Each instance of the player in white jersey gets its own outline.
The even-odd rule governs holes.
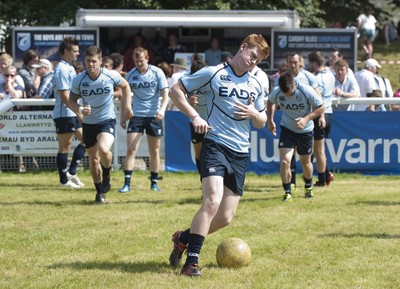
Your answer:
[[[81,124],[82,114],[77,114],[67,107],[72,81],[76,74],[75,70],[71,63],[77,59],[79,55],[79,43],[75,38],[67,37],[59,44],[59,52],[61,56],[61,60],[55,68],[53,76],[53,85],[55,104],[53,111],[53,118],[56,128],[58,143],[57,165],[60,181],[60,186],[70,188],[79,188],[85,185],[79,179],[76,174],[77,167],[85,153],[85,148],[81,143],[74,149],[73,156],[68,170],[67,171],[68,159],[68,155],[72,141],[74,136],[82,142],[82,128]]]
[[[322,98],[324,102],[325,108],[324,114],[314,120],[314,146],[313,150],[316,161],[316,167],[318,175],[318,181],[314,184],[315,186],[324,187],[330,184],[334,179],[334,174],[328,170],[325,149],[325,139],[329,137],[332,125],[332,99],[334,91],[335,81],[335,76],[325,65],[325,60],[324,56],[320,50],[309,54],[308,58],[310,70],[315,73],[320,89]]]
[[[124,171],[125,181],[124,186],[118,191],[121,193],[126,193],[130,191],[131,176],[133,171],[136,153],[139,147],[140,141],[145,130],[146,131],[150,158],[150,181],[151,179],[150,189],[154,191],[160,191],[157,184],[160,162],[160,155],[159,153],[161,141],[161,137],[163,134],[163,126],[162,122],[168,102],[168,83],[164,73],[161,69],[156,66],[149,64],[149,55],[147,50],[141,47],[134,49],[132,56],[136,67],[129,71],[125,77],[131,87],[133,94],[132,102],[133,116],[129,123],[127,130],[127,153],[125,158]],[[160,96],[162,100],[160,105]]]
[[[305,182],[305,197],[309,198],[313,197],[312,187],[313,167],[311,160],[314,124],[312,120],[322,114],[324,110],[323,101],[313,88],[304,84],[296,83],[292,75],[288,71],[280,76],[279,81],[279,85],[269,94],[267,103],[268,129],[276,136],[276,126],[274,119],[275,108],[278,103],[283,112],[280,124],[281,128],[281,132],[279,138],[280,166],[280,174],[284,191],[283,201],[292,201],[291,173],[290,164],[296,147],[303,170],[303,178]]]
[[[85,63],[86,69],[74,78],[68,105],[75,113],[82,113],[83,117],[82,121],[84,142],[89,156],[90,171],[93,179],[96,190],[95,203],[105,203],[106,194],[110,188],[110,176],[112,161],[112,154],[111,149],[114,142],[115,135],[116,115],[114,109],[114,87],[120,87],[122,91],[121,106],[121,126],[126,129],[126,122],[132,115],[132,111],[130,106],[131,100],[131,92],[128,82],[116,71],[107,69],[101,67],[102,61],[102,53],[101,49],[95,46],[90,46],[85,53]],[[83,107],[78,104],[78,98],[82,99]]]
[[[245,175],[245,170],[249,157],[250,121],[257,128],[264,128],[267,118],[265,112],[264,91],[260,82],[250,72],[257,64],[269,55],[269,47],[266,41],[261,35],[251,34],[243,40],[234,58],[227,63],[206,67],[194,74],[182,77],[170,90],[170,97],[181,112],[190,117],[195,133],[206,133],[201,150],[202,205],[194,217],[189,229],[175,232],[172,237],[174,247],[169,259],[171,265],[175,267],[179,266],[183,253],[186,248],[188,252],[186,261],[180,273],[187,276],[197,276],[201,275],[198,263],[200,251],[206,236],[228,225],[231,221],[237,208],[243,190]],[[208,114],[207,119],[203,119],[187,101],[185,95],[193,92],[200,92],[206,96]]]

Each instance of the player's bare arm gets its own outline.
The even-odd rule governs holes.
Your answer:
[[[132,93],[129,85],[127,81],[123,78],[122,79],[120,87],[122,91],[121,106],[122,116],[121,114],[121,119],[120,123],[121,127],[126,128],[126,121],[133,117],[133,113],[131,105],[132,99]]]
[[[156,119],[160,121],[162,121],[164,118],[166,109],[168,105],[169,100],[168,93],[168,88],[166,88],[162,90],[161,89],[160,93],[162,100],[160,108],[158,112],[157,113]]]
[[[276,125],[274,121],[274,115],[276,107],[276,105],[275,104],[268,101],[267,102],[267,121],[268,129],[275,137],[276,135]]]
[[[182,113],[189,117],[192,124],[196,133],[205,133],[211,129],[211,128],[205,120],[201,118],[195,109],[191,106],[187,100],[186,95],[187,93],[179,81],[169,90],[169,97]]]

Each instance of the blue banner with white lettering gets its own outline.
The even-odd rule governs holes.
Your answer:
[[[372,175],[387,174],[400,174],[400,116],[398,112],[355,112],[339,111],[333,113],[333,123],[330,138],[326,140],[326,152],[328,169],[332,171],[358,173]],[[189,119],[180,112],[167,111],[165,121],[165,158],[167,171],[196,171],[193,151],[190,139]],[[258,175],[279,173],[279,160],[278,137],[274,137],[265,126],[264,130],[252,128],[251,135],[250,161],[246,171],[258,173]],[[279,125],[281,113],[277,112],[275,116],[275,122]],[[298,171],[301,172],[301,166],[298,161]]]

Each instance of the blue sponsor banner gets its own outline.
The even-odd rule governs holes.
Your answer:
[[[330,138],[326,140],[326,151],[328,168],[335,171],[367,174],[371,175],[390,174],[400,175],[400,118],[398,112],[352,112],[341,111],[334,112],[333,123]],[[189,119],[180,112],[168,111],[165,120],[165,154],[167,171],[196,171],[192,146],[190,140]],[[279,161],[278,138],[274,138],[266,127],[262,129],[252,128],[251,135],[250,162],[246,170],[260,175],[279,173]],[[281,113],[277,112],[275,116],[275,122],[279,124]],[[298,171],[301,172],[301,166],[298,161]],[[278,126],[278,136],[280,131]]]

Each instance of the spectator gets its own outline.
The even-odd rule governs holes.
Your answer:
[[[211,66],[218,65],[221,61],[221,56],[222,52],[220,48],[220,43],[218,38],[216,37],[212,37],[210,41],[210,48],[204,51],[205,57],[205,62],[206,64]]]
[[[391,107],[391,111],[400,111],[400,105],[398,104],[392,104]],[[393,97],[400,98],[400,89],[398,89],[393,95]]]
[[[334,95],[338,98],[355,98],[360,97],[360,89],[356,79],[353,75],[349,73],[349,67],[348,63],[344,60],[339,60],[334,64],[335,76],[335,84]],[[349,105],[339,104],[334,106],[333,105],[333,110],[337,111],[341,111],[348,110]]]
[[[162,56],[162,61],[166,61],[168,63],[173,63],[175,60],[175,53],[180,52],[184,53],[188,51],[187,50],[185,46],[179,43],[179,39],[177,35],[173,33],[170,33],[168,37],[168,46],[163,49]]]
[[[4,101],[14,99],[19,99],[23,98],[24,94],[24,90],[22,86],[21,86],[16,82],[17,70],[15,66],[10,65],[3,68],[3,72],[4,82],[0,86],[0,101]],[[19,156],[19,172],[22,173],[26,172],[26,170],[23,159],[23,156]],[[18,107],[15,108],[18,109]]]
[[[360,97],[367,97],[367,93],[372,93],[373,90],[379,90],[378,84],[374,76],[377,72],[381,66],[375,59],[371,58],[366,60],[364,64],[364,68],[362,70],[355,72],[355,77],[359,86],[360,90]],[[370,108],[373,108],[365,104],[353,104],[349,106],[349,110],[356,111],[364,111]]]
[[[171,76],[170,87],[171,87],[176,83],[178,82],[179,78],[180,78],[184,75],[189,73],[188,68],[189,70],[189,68],[186,63],[185,59],[181,58],[176,58],[176,60],[172,63],[170,65],[172,68],[172,72],[173,72]],[[177,110],[177,109],[173,102],[171,101],[170,100],[168,110]]]
[[[360,42],[361,40],[360,46],[363,47],[365,54],[363,59],[373,58],[373,41],[375,40],[376,32],[376,26],[377,20],[372,14],[372,8],[368,6],[364,9],[364,13],[358,16],[357,20],[358,24],[358,30],[360,34]]]
[[[379,70],[377,70],[374,76],[379,88],[380,93],[380,97],[389,97],[389,98],[393,97],[393,91],[392,86],[389,79],[379,74]],[[389,111],[390,109],[390,105],[387,105],[382,104],[378,105],[370,106],[370,110],[375,111]]]
[[[156,61],[154,54],[150,49],[146,48],[145,42],[145,38],[141,32],[138,32],[134,37],[133,45],[127,48],[124,54],[123,62],[124,64],[123,71],[129,72],[127,71],[129,71],[135,67],[135,63],[133,59],[133,52],[135,48],[141,47],[145,48],[148,52],[149,58],[149,64],[155,65]]]
[[[335,63],[340,60],[343,60],[343,56],[339,48],[333,48],[330,50],[329,57],[329,68],[332,73],[335,74]],[[351,74],[349,75],[354,75],[354,73],[349,66],[347,69],[347,73]]]
[[[3,73],[3,69],[8,66],[13,65],[13,59],[11,55],[7,53],[2,53],[0,56],[0,83],[3,83],[4,81]],[[19,86],[23,87],[24,91],[24,97],[25,95],[25,86],[24,81],[20,75],[17,75],[16,77],[16,81]]]
[[[49,60],[45,59],[40,59],[39,63],[38,64],[34,64],[33,67],[36,68],[36,72],[38,76],[39,76],[41,80],[38,88],[37,93],[33,98],[46,99],[50,99],[54,98],[53,85],[52,81],[53,77],[53,66],[51,62]],[[39,107],[42,110],[50,110],[54,107],[50,106],[43,106]]]
[[[382,21],[383,27],[383,34],[386,45],[391,45],[392,42],[398,38],[397,31],[392,21],[389,20],[389,18],[385,18],[383,22]]]
[[[170,88],[171,86],[171,81],[172,83],[171,77],[173,72],[172,70],[172,66],[166,62],[164,61],[162,62],[161,62],[157,65],[164,73],[167,79],[167,81],[169,85]]]
[[[32,96],[36,95],[36,91],[39,85],[40,81],[40,77],[36,74],[36,70],[33,66],[33,64],[35,64],[39,62],[39,55],[36,51],[32,50],[27,50],[29,51],[26,51],[23,57],[23,66],[18,70],[18,74],[21,76],[24,81],[26,96],[27,98],[31,98]]]

